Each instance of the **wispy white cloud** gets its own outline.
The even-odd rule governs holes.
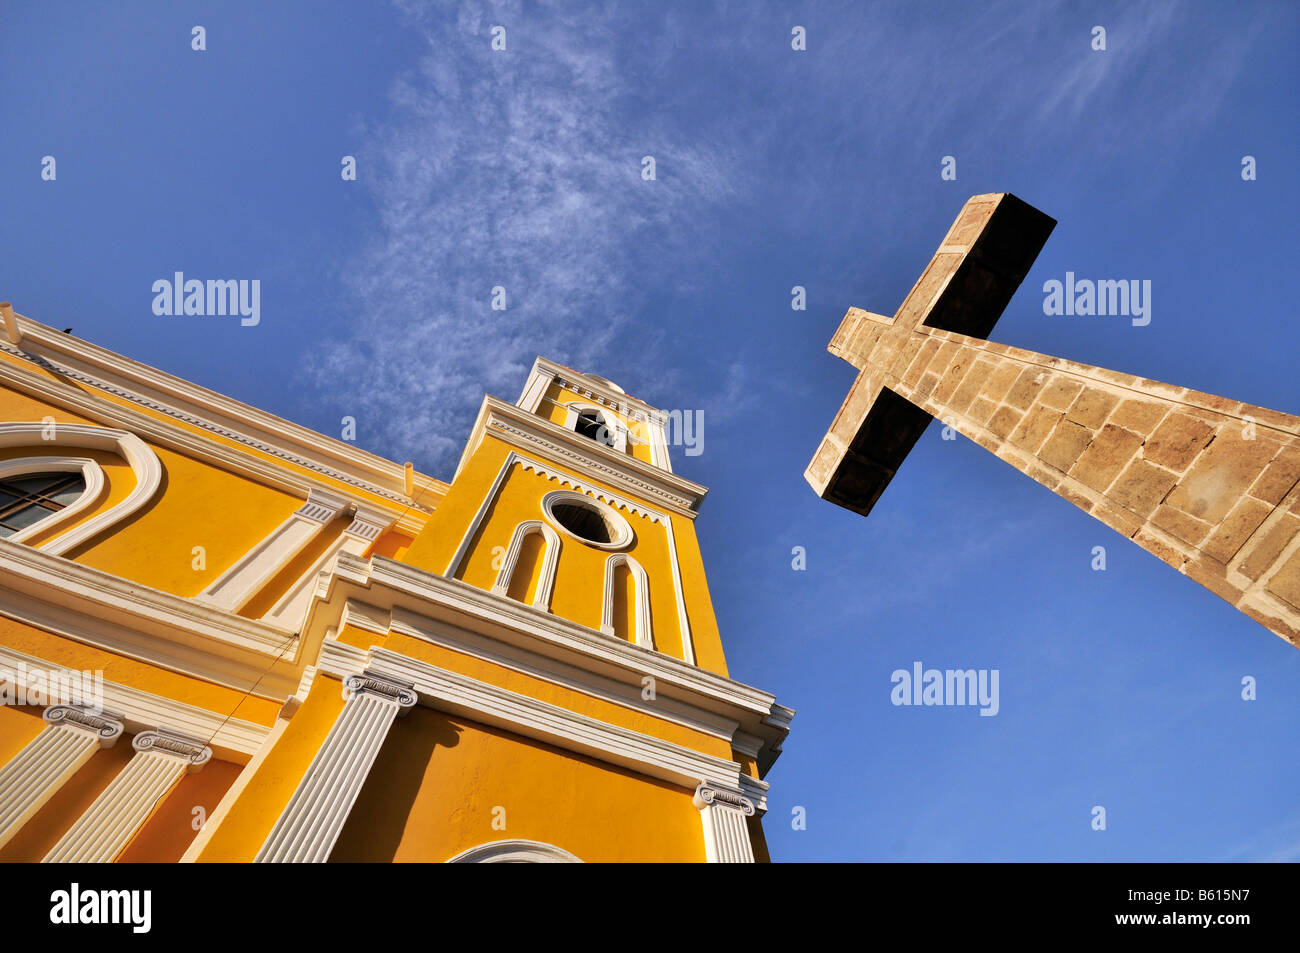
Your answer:
[[[453,17],[428,4],[402,3],[403,12],[428,41],[419,68],[395,82],[391,122],[370,132],[372,143],[360,157],[378,212],[380,229],[342,279],[360,306],[353,337],[329,343],[315,373],[323,387],[360,373],[368,384],[352,398],[380,437],[380,452],[414,454],[425,468],[445,468],[462,444],[484,390],[513,399],[533,358],[537,353],[602,374],[611,351],[626,344],[629,316],[637,305],[629,275],[642,282],[683,247],[673,223],[705,215],[735,191],[737,166],[724,146],[680,138],[669,125],[629,123],[622,112],[634,80],[619,55],[608,13],[597,9],[492,7],[490,13],[464,6]],[[491,27],[506,23],[506,52],[491,50]],[[642,155],[656,156],[658,180],[642,179]],[[506,311],[491,310],[492,288],[505,289]]]
[[[791,388],[757,371],[727,316],[693,343],[701,352],[684,361],[672,338],[694,329],[644,319],[647,290],[709,282],[708,248],[741,248],[749,236],[721,230],[728,210],[762,199],[762,218],[798,237],[826,225],[810,216],[869,214],[885,230],[913,216],[909,205],[844,174],[892,158],[849,155],[864,146],[852,132],[871,128],[875,141],[932,145],[937,154],[997,133],[1051,145],[1044,162],[1094,162],[1099,147],[1122,151],[1135,135],[1185,137],[1212,121],[1227,86],[1241,73],[1266,18],[1173,72],[1170,44],[1192,49],[1198,25],[1189,9],[1166,3],[1102,11],[1110,49],[1093,54],[1087,24],[1064,5],[1004,3],[982,8],[961,31],[941,28],[901,8],[882,9],[868,26],[841,8],[844,29],[811,33],[808,59],[777,60],[788,18],[775,4],[745,18],[593,4],[442,5],[402,0],[397,7],[428,45],[421,61],[392,84],[392,117],[366,131],[361,180],[373,197],[379,226],[340,277],[356,303],[351,331],[326,343],[314,371],[322,388],[359,377],[366,384],[349,398],[378,452],[416,459],[422,467],[444,473],[459,451],[484,390],[513,399],[536,353],[617,379],[640,397],[677,406],[702,408],[714,425],[753,409],[757,388]],[[719,81],[739,79],[704,110],[697,77],[675,74],[681,49],[698,49],[702,36],[726,38],[713,52]],[[780,77],[795,62],[800,70],[802,95],[782,95]],[[658,180],[641,180],[641,156],[655,155]],[[506,52],[491,50],[491,27],[506,26]],[[730,352],[704,373],[700,367],[723,341]],[[494,286],[505,288],[507,311],[489,308]],[[1075,126],[1090,137],[1089,150],[1072,150]]]

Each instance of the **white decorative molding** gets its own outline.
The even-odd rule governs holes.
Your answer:
[[[346,700],[341,712],[256,857],[254,862],[325,862],[333,848],[371,768],[399,711],[413,706],[418,699],[411,685],[372,670],[350,674],[343,677],[343,689]]]
[[[43,863],[100,863],[113,861],[130,842],[158,803],[185,774],[197,770],[212,757],[212,752],[201,740],[163,729],[139,733],[133,740],[134,756],[70,828],[43,859]]]
[[[457,580],[382,557],[360,560],[342,556],[304,624],[303,639],[309,645],[347,623],[380,634],[409,623],[409,634],[481,657],[497,657],[512,667],[565,683],[573,672],[593,675],[584,691],[626,706],[620,695],[641,690],[644,677],[654,678],[659,716],[684,723],[704,722],[713,727],[701,729],[716,735],[721,725],[737,725],[748,735],[763,739],[756,761],[764,773],[779,754],[794,711],[776,703],[772,694],[636,645]],[[554,668],[549,659],[568,667]],[[612,680],[615,688],[602,688]],[[693,787],[704,772],[689,783]]]
[[[541,842],[518,839],[492,842],[471,848],[449,859],[446,863],[583,863],[580,859],[571,853],[555,846]]]
[[[543,537],[544,550],[537,585],[531,605],[542,611],[549,611],[554,585],[561,544],[558,534],[549,526],[537,520],[523,521],[516,527],[506,551],[492,591],[496,594],[505,596],[508,592],[526,538],[533,532]]]
[[[111,718],[124,722],[128,733],[137,733],[163,724],[194,736],[206,738],[224,760],[240,763],[256,752],[270,729],[266,726],[234,717],[229,714],[202,709],[167,697],[106,680],[98,680],[95,685],[103,695],[99,703],[112,712]],[[0,675],[13,676],[15,692],[28,693],[32,684],[44,685],[71,684],[82,674],[41,658],[0,645]]]
[[[297,683],[302,643],[295,635],[262,622],[243,618],[199,601],[176,596],[22,545],[0,539],[0,615],[80,642],[266,698],[283,699]]]
[[[556,481],[563,487],[569,487],[576,491],[573,495],[590,497],[620,510],[625,510],[632,515],[646,518],[653,523],[663,523],[668,519],[664,514],[628,499],[581,481],[564,472],[512,451],[513,460],[519,463],[522,470],[534,472],[547,479]],[[565,491],[554,491],[560,493]]]
[[[195,773],[213,757],[213,751],[204,741],[166,728],[160,728],[137,733],[132,740],[133,748],[138,752],[160,752],[185,760],[187,773]]]
[[[88,425],[56,422],[52,424],[37,422],[0,422],[0,448],[19,446],[45,446],[105,450],[121,456],[134,472],[136,484],[126,498],[99,515],[43,544],[40,549],[54,555],[62,555],[137,512],[152,500],[161,486],[163,471],[157,455],[140,438],[129,432]],[[85,501],[77,500],[78,514],[95,501]],[[61,524],[69,517],[64,516],[57,522]],[[102,473],[98,492],[102,492]]]
[[[543,417],[489,396],[484,398],[458,467],[458,474],[488,434],[518,450],[538,456],[555,465],[569,468],[585,478],[607,484],[616,491],[653,501],[655,505],[693,519],[708,489],[669,470],[600,444]]]
[[[687,516],[694,516],[693,504],[699,501],[672,492],[662,486],[624,473],[618,466],[601,463],[589,458],[587,453],[618,453],[615,449],[607,447],[574,433],[575,438],[591,444],[590,452],[587,447],[567,447],[555,441],[549,440],[534,432],[534,427],[518,426],[497,417],[490,417],[486,425],[500,436],[504,435],[527,444],[532,452],[540,451],[577,469],[591,471],[594,477],[623,487],[633,493],[653,498],[661,505]],[[559,427],[541,418],[527,423],[537,426]],[[623,456],[626,460],[639,463],[634,457]]]
[[[414,686],[422,705],[507,730],[693,790],[700,777],[721,778],[739,791],[741,768],[736,763],[636,731],[618,726],[376,646],[369,650],[368,663]],[[323,643],[319,667],[322,672],[341,678],[356,665],[355,648],[331,640]]]
[[[754,863],[754,857],[746,818],[755,814],[755,805],[742,794],[702,782],[695,792],[694,803],[700,811],[706,850],[706,858],[709,863]]]
[[[0,380],[96,419],[108,420],[168,447],[195,454],[270,485],[304,494],[311,488],[330,490],[282,466],[267,464],[248,453],[190,433],[185,426],[201,429],[272,457],[427,515],[445,495],[448,484],[420,475],[414,501],[405,494],[402,465],[163,372],[17,314],[24,335],[21,348],[0,341],[0,349],[44,369],[40,373],[0,361]],[[127,407],[51,380],[46,373],[86,385],[136,405]],[[134,407],[144,408],[180,423],[163,421]]]
[[[393,518],[389,513],[358,506],[351,522],[327,550],[299,578],[263,617],[267,622],[292,631],[299,631],[320,573],[328,571],[341,552],[360,557],[370,546],[374,540],[392,524]]]
[[[42,714],[46,727],[0,769],[0,847],[4,846],[97,751],[113,746],[124,730],[124,724],[107,712],[92,713],[77,706],[52,704]]]
[[[632,557],[625,553],[614,553],[609,556],[605,565],[601,632],[611,635],[616,634],[614,620],[615,585],[618,566],[623,565],[627,567],[633,583],[634,619],[634,636],[636,644],[644,648],[654,650],[655,646],[652,632],[649,596],[649,579],[643,567]]]
[[[238,612],[277,574],[306,547],[349,505],[347,499],[329,495],[313,490],[306,501],[291,515],[250,551],[242,556],[205,589],[197,598],[232,612]]]
[[[544,653],[544,645],[512,645],[453,624],[440,623],[406,609],[394,607],[381,627],[368,630],[383,635],[400,634],[486,661],[619,706],[726,741],[740,734],[737,720],[704,709],[674,696],[672,691],[655,693],[653,699],[646,699],[644,682],[627,676],[620,678],[594,670],[581,659],[575,664]],[[369,606],[364,614],[377,616],[379,611]]]

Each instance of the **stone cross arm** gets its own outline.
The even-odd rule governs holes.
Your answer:
[[[850,308],[828,348],[860,372],[804,475],[820,497],[864,515],[868,514],[931,419],[937,418],[1141,546],[1291,642],[1300,647],[1300,418],[1238,401],[995,343],[985,340],[1056,223],[1010,194],[977,195],[968,202],[893,319]]]
[[[914,335],[922,326],[985,339],[1023,280],[1057,222],[1011,194],[980,194],[968,200],[935,254],[892,320],[851,307],[827,349],[860,369],[860,373],[804,476],[821,498],[867,515],[930,420],[931,414],[902,398],[889,386],[892,377],[902,376],[922,340]]]

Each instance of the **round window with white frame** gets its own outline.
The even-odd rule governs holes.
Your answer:
[[[542,509],[548,521],[562,532],[588,545],[605,550],[617,550],[625,548],[631,544],[634,538],[633,530],[627,520],[613,508],[592,498],[576,492],[566,491],[553,491],[542,498]]]

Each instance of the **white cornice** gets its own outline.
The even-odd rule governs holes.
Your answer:
[[[537,377],[560,382],[567,389],[624,413],[636,419],[650,419],[662,422],[665,413],[651,404],[610,387],[605,383],[579,371],[538,356],[535,361],[529,376],[530,383]],[[526,384],[519,406],[523,406],[524,396],[528,396],[530,388]],[[535,406],[523,409],[536,410]]]
[[[560,618],[508,598],[386,558],[361,559],[341,555],[332,576],[321,576],[316,599],[304,624],[303,637],[312,644],[354,619],[370,631],[386,631],[395,626],[404,632],[556,681],[580,671],[586,680],[582,690],[625,706],[627,689],[641,690],[644,676],[654,677],[656,695],[664,702],[663,717],[694,722],[691,726],[713,731],[734,723],[746,736],[762,740],[758,756],[760,771],[765,772],[779,752],[794,712],[776,703],[770,694],[668,656]],[[620,691],[600,688],[602,678],[621,686]]]
[[[403,466],[188,382],[18,315],[23,339],[18,347],[0,341],[0,350],[29,361],[46,370],[304,468],[427,516],[449,489],[445,483],[419,473],[416,477],[417,502],[406,496]],[[217,460],[225,467],[243,472],[271,485],[290,487],[302,493],[311,488],[338,490],[244,452],[195,437],[190,431],[110,401],[96,399],[72,388],[60,387],[45,376],[6,362],[0,362],[0,380],[97,419],[109,420],[170,447]]]
[[[322,646],[319,670],[340,679],[357,672],[356,666],[364,661],[364,668],[413,684],[422,704],[495,727],[499,727],[653,777],[690,788],[707,779],[739,793],[744,783],[739,764],[594,718],[375,646],[367,652],[328,639]],[[748,790],[756,789],[751,778]]]
[[[129,734],[161,728],[170,728],[204,739],[222,759],[243,763],[256,752],[269,732],[271,727],[233,717],[230,713],[214,712],[128,686],[106,680],[101,682],[102,698],[97,700],[105,710],[111,711],[123,721]],[[45,685],[57,684],[58,678],[69,679],[79,674],[59,664],[0,645],[0,670],[12,676],[18,689],[28,690],[35,672],[45,673]]]
[[[302,641],[293,633],[192,600],[173,595],[0,538],[0,615],[100,648],[264,698],[280,700],[293,693],[300,674]]]
[[[458,475],[487,434],[533,456],[539,457],[589,479],[600,482],[688,518],[694,518],[708,490],[701,485],[617,451],[489,395],[484,400],[457,469]]]

